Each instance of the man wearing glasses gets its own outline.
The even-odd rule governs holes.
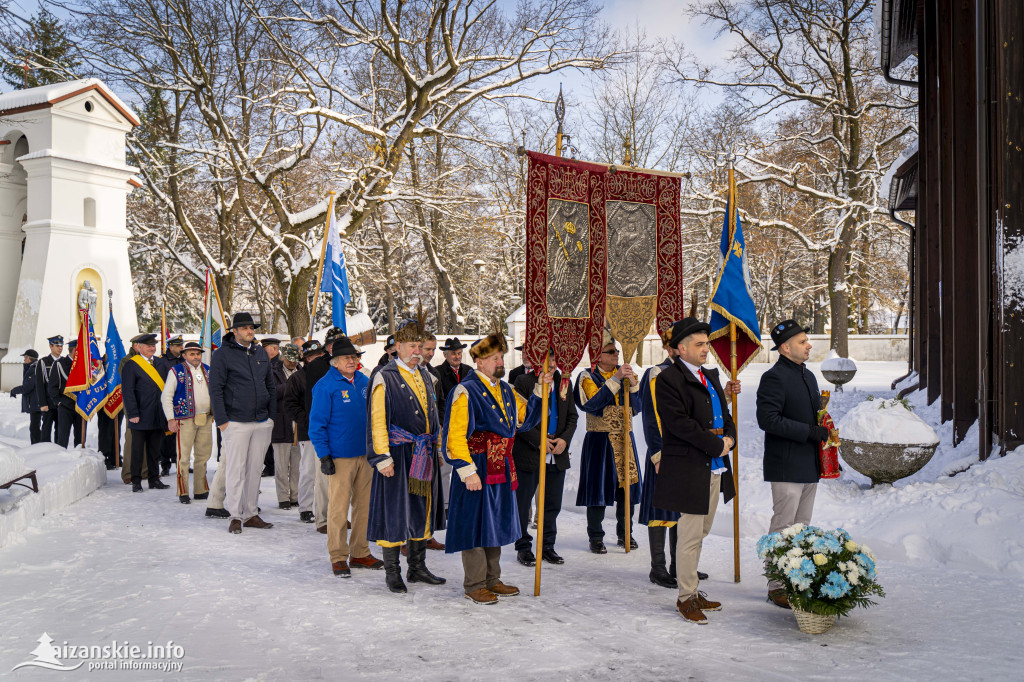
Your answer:
[[[628,398],[622,382],[627,378],[630,384],[628,396],[631,417],[641,411],[638,380],[630,364],[619,365],[619,352],[611,335],[606,330],[597,366],[580,374],[574,392],[577,406],[587,414],[587,431],[582,449],[579,484],[576,505],[587,507],[587,528],[591,553],[605,554],[603,522],[606,506],[616,505],[616,530],[619,546],[626,546],[624,495],[616,465],[625,446],[623,432],[629,432],[634,469],[630,474],[630,524],[632,528],[633,510],[640,497],[639,470],[635,441],[632,432],[632,419],[624,420],[623,406]],[[631,549],[639,548],[631,533]]]

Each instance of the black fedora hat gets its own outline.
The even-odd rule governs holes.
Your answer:
[[[239,312],[233,318],[229,329],[234,329],[241,326],[251,326],[255,329],[259,328],[260,324],[255,322],[252,316],[249,312]]]
[[[807,333],[811,332],[811,327],[803,327],[793,319],[787,319],[774,326],[771,331],[771,337],[775,345],[770,350],[776,352],[783,342],[802,332]]]
[[[303,344],[301,348],[303,357],[306,357],[324,350],[324,346],[319,340],[311,339]]]
[[[438,349],[442,351],[452,351],[461,350],[467,348],[467,345],[462,343],[457,337],[447,338],[444,344]]]
[[[364,352],[352,344],[351,339],[346,336],[344,336],[334,341],[331,354],[332,358],[352,355],[361,356]]]
[[[690,316],[673,323],[669,331],[670,340],[667,345],[672,348],[677,348],[679,343],[688,336],[695,333],[702,332],[710,335],[712,330],[710,325],[695,317]]]
[[[201,344],[195,341],[189,341],[184,343],[182,352],[192,350],[196,350],[203,351]]]

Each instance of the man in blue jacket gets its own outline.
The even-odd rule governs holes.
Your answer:
[[[328,480],[327,542],[333,573],[341,577],[351,577],[350,567],[380,570],[385,564],[370,554],[367,538],[367,523],[372,474],[366,455],[367,396],[369,381],[358,369],[361,354],[348,338],[343,337],[333,342],[329,371],[314,385],[311,411],[309,415],[309,436],[319,460],[322,473]],[[351,508],[351,531],[347,526]]]
[[[255,330],[259,327],[249,313],[242,312],[235,315],[223,345],[212,355],[209,382],[210,397],[215,421],[222,434],[222,464],[225,468],[225,508],[230,514],[229,533],[241,533],[243,527],[270,528],[274,525],[263,521],[257,514],[257,501],[264,456],[271,440],[276,409],[276,389],[269,357],[260,344],[255,342]]]

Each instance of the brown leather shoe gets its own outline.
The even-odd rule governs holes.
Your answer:
[[[384,562],[381,560],[376,558],[371,555],[364,556],[366,557],[354,558],[350,557],[349,564],[354,568],[362,568],[376,570],[380,570],[384,568]]]
[[[242,531],[242,525],[241,521],[237,519],[232,519],[229,524],[229,532],[235,534],[240,534]]]
[[[401,555],[403,556],[407,556],[408,552],[408,545],[404,543],[401,547]]]
[[[698,605],[698,595],[695,595],[685,601],[677,600],[676,606],[679,613],[687,622],[695,624],[707,624],[707,619],[703,612]]]
[[[426,548],[429,550],[434,550],[445,551],[445,544],[438,542],[435,538],[431,537],[428,542]]]
[[[708,600],[705,592],[698,591],[697,595],[697,606],[703,611],[718,611],[722,610],[722,605],[721,603]]]
[[[472,600],[475,604],[488,605],[496,604],[498,600],[496,594],[485,588],[481,588],[465,595],[467,599]]]
[[[344,561],[332,562],[332,570],[335,576],[346,578],[351,578],[351,572],[348,563]]]
[[[503,584],[500,580],[486,589],[502,598],[516,596],[520,594],[519,588]]]
[[[768,600],[776,606],[787,609],[792,609],[788,599],[788,597],[784,589],[780,588],[768,591]]]
[[[321,534],[327,534],[327,527],[328,526],[324,525],[322,526],[318,526],[317,528],[317,532]]]
[[[267,529],[272,528],[274,524],[263,521],[258,515],[252,517],[245,521],[242,525],[245,527],[250,527],[263,529]]]

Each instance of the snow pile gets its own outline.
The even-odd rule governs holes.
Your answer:
[[[65,508],[96,490],[106,482],[107,474],[102,455],[92,450],[75,449],[65,450],[51,443],[39,443],[17,450],[15,454],[24,464],[24,470],[35,470],[40,489],[38,493],[19,485],[0,491],[0,548],[10,544],[26,530],[46,514],[50,514]],[[10,445],[3,445],[3,449],[10,449]]]
[[[26,473],[27,469],[24,459],[9,446],[0,444],[0,484],[8,482]]]
[[[939,439],[931,426],[911,411],[900,400],[885,400],[867,399],[846,414],[837,425],[841,439],[871,443],[920,445],[938,445]]]
[[[821,371],[856,371],[857,367],[855,361],[850,358],[846,358],[839,356],[835,349],[831,349],[826,357],[821,364]]]
[[[1002,259],[1001,275],[1004,301],[1009,308],[1020,310],[1024,309],[1024,239],[1007,239]]]

